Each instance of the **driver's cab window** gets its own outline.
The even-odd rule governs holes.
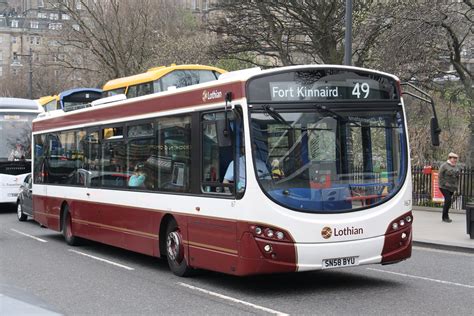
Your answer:
[[[237,157],[237,148],[243,147],[242,131],[243,127],[240,119],[236,119],[236,115],[232,112],[227,112],[227,119],[224,111],[207,113],[203,114],[201,118],[201,127],[202,133],[201,137],[202,151],[202,160],[201,191],[207,193],[214,194],[233,195],[235,188],[235,181],[233,180],[234,172],[245,175],[245,165],[240,166],[238,161],[234,167],[234,157]],[[243,152],[238,154],[240,156]]]

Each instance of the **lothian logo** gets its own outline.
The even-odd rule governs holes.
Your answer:
[[[216,99],[221,98],[222,98],[222,92],[217,90],[210,91],[206,90],[204,90],[202,94],[202,101],[206,102],[207,101]]]
[[[321,234],[324,239],[329,239],[332,235],[332,230],[331,228],[326,226],[322,229]]]
[[[364,233],[364,232],[363,228],[350,227],[346,227],[341,229],[339,228],[335,228],[331,229],[331,228],[326,226],[321,230],[321,234],[324,239],[328,239],[332,237],[333,236],[345,236],[360,235]]]

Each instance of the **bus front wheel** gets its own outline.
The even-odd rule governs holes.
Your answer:
[[[173,220],[168,223],[166,234],[166,251],[168,264],[172,272],[176,275],[182,277],[189,276],[193,270],[188,266],[184,253],[184,246],[181,233],[179,228],[176,222]]]

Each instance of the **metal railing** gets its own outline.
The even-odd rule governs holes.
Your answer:
[[[412,169],[413,195],[413,206],[420,206],[441,207],[442,203],[432,201],[433,194],[431,185],[432,177],[431,173],[423,173],[424,167],[422,166],[413,166]],[[470,199],[474,199],[474,168],[465,167],[461,169],[459,184],[459,190],[453,197],[453,201],[452,208],[460,210],[465,208]]]

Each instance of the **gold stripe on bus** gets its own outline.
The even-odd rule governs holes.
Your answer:
[[[148,233],[134,230],[127,229],[114,226],[106,225],[98,223],[83,220],[77,219],[73,219],[73,222],[76,223],[83,225],[89,225],[118,232],[125,233],[132,235],[149,238],[158,240],[158,236],[153,234]]]
[[[59,215],[55,215],[48,213],[41,212],[35,211],[35,213],[34,211],[35,215],[41,215],[46,217],[51,218],[59,219]]]
[[[190,246],[197,248],[209,249],[221,252],[228,253],[236,255],[238,254],[238,251],[237,250],[220,247],[215,246],[207,244],[200,243],[188,241],[183,241],[184,244],[188,244]]]

